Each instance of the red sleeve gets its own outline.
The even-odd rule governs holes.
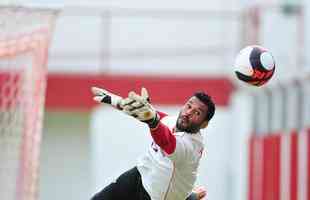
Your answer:
[[[163,123],[159,122],[156,128],[152,129],[151,130],[151,135],[156,144],[160,146],[167,154],[171,154],[175,151],[176,145],[176,139],[175,137],[167,126],[166,127]]]

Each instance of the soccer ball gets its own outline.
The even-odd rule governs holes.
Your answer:
[[[249,84],[256,86],[260,86],[268,82],[273,75],[275,70],[275,63],[274,59],[272,55],[268,50],[263,47],[255,45],[245,47],[241,50],[236,58],[234,66],[235,73],[238,79]]]

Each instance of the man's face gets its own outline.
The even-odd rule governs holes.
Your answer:
[[[197,98],[198,97],[193,96],[188,100],[182,108],[179,114],[177,121],[176,128],[180,131],[184,131],[190,133],[195,133],[199,131],[203,122],[205,121],[208,109],[206,105]]]

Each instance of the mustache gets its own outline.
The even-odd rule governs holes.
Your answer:
[[[176,127],[178,131],[182,131],[186,132],[190,134],[194,134],[198,132],[199,130],[199,126],[196,124],[191,124],[190,121],[190,117],[185,115],[181,115],[181,113],[178,117],[178,118],[177,122]],[[182,122],[186,122],[187,125],[185,126],[184,127]]]
[[[186,115],[179,115],[179,118],[184,120],[189,121],[190,119],[190,117]]]

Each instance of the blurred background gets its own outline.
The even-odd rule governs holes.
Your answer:
[[[131,90],[139,91],[142,86],[147,88],[154,106],[159,110],[172,114],[178,114],[181,105],[197,90],[204,90],[212,96],[216,103],[217,108],[215,116],[204,131],[206,147],[199,171],[197,184],[206,187],[209,200],[310,200],[310,57],[307,52],[310,48],[310,1],[302,0],[238,0],[198,1],[172,0],[168,1],[116,0],[112,1],[104,0],[98,1],[42,0],[38,1],[26,0],[22,3],[38,4],[43,7],[55,4],[64,5],[55,23],[54,33],[51,37],[49,52],[47,80],[41,144],[38,177],[38,199],[46,200],[65,199],[83,200],[88,199],[124,171],[134,166],[138,157],[144,153],[151,142],[147,127],[133,119],[107,106],[94,104],[90,91],[90,86],[98,86],[124,96]],[[262,87],[249,86],[236,80],[233,67],[234,60],[240,49],[250,44],[259,44],[270,50],[276,61],[276,72],[268,84]]]

